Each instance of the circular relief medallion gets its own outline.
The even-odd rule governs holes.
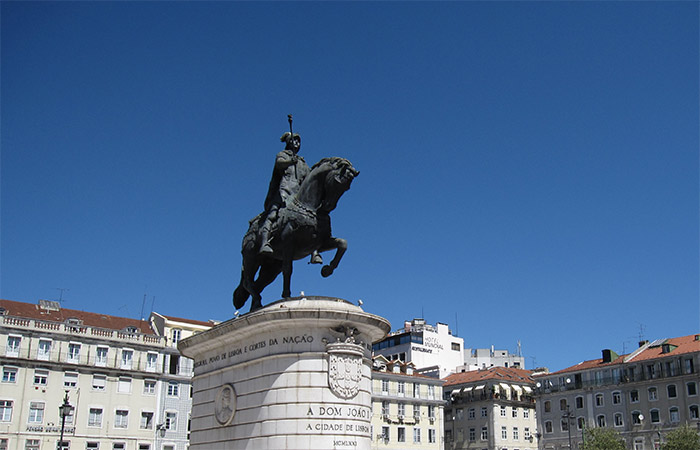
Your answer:
[[[215,398],[215,417],[218,423],[223,426],[230,424],[235,414],[236,408],[236,394],[234,388],[231,384],[225,384],[219,388]]]

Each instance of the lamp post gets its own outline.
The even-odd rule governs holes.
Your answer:
[[[569,450],[574,450],[572,449],[571,432],[571,422],[573,418],[574,420],[574,416],[568,408],[567,411],[563,414],[562,418],[565,418],[567,421],[568,440],[569,444]]]
[[[63,402],[59,407],[59,414],[61,418],[61,428],[60,439],[57,448],[58,450],[62,450],[64,446],[63,443],[64,434],[66,417],[70,415],[75,408],[69,404],[68,390],[65,390],[65,396]]]

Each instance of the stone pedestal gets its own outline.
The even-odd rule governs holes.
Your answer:
[[[371,343],[385,336],[391,330],[387,319],[364,312],[361,308],[341,299],[322,297],[291,298],[273,303],[261,309],[220,324],[210,330],[181,341],[178,346],[182,354],[194,360],[193,399],[190,450],[273,450],[346,449],[369,450],[371,445]]]

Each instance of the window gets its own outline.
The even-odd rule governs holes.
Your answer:
[[[547,412],[551,412],[551,402],[548,400],[544,402],[544,411]]]
[[[34,374],[34,385],[45,386],[47,385],[48,376],[49,374],[48,370],[40,369],[35,369]]]
[[[690,374],[694,373],[694,366],[693,359],[691,358],[686,358],[688,359],[684,359],[683,363],[684,373],[686,374]]]
[[[153,427],[153,419],[154,413],[152,412],[142,412],[141,415],[140,428],[143,429],[152,429]]]
[[[595,401],[596,407],[600,407],[604,406],[604,397],[602,393],[600,393],[595,395]]]
[[[585,418],[583,417],[578,417],[577,420],[577,429],[579,430],[583,430],[585,427]]]
[[[31,402],[30,405],[29,415],[28,419],[28,423],[42,423],[44,415],[44,402]]]
[[[468,413],[468,419],[470,420],[474,420],[475,418],[475,408],[469,408]]]
[[[420,419],[420,405],[416,404],[414,404],[413,407],[413,416],[416,421],[419,421]]]
[[[501,439],[503,440],[507,440],[507,428],[506,426],[502,426],[501,429]]]
[[[428,442],[431,443],[436,443],[436,430],[434,429],[429,429],[428,432]]]
[[[405,384],[403,381],[399,381],[401,382],[398,382],[398,395],[400,396],[404,396],[405,394]]]
[[[39,341],[38,348],[37,359],[42,360],[50,360],[50,355],[52,341],[48,340],[40,339]]]
[[[114,450],[125,450],[126,446],[125,447],[125,443],[121,442],[114,442],[112,448]]]
[[[0,422],[10,422],[12,419],[12,412],[13,402],[9,400],[0,400]]]
[[[25,442],[25,450],[39,450],[40,448],[40,440],[36,439],[27,439]]]
[[[474,428],[470,428],[469,431],[469,441],[472,442],[476,441],[476,429]]]
[[[390,428],[387,426],[382,426],[382,439],[386,442],[388,442],[390,438]]]
[[[553,431],[552,421],[546,421],[544,424],[545,433],[552,433]]]
[[[634,390],[630,391],[630,400],[632,403],[636,403],[639,402],[639,394],[637,390]]]
[[[667,394],[668,398],[675,398],[677,397],[677,393],[676,386],[674,385],[668,385],[667,388]]]
[[[567,418],[562,418],[561,421],[561,431],[568,431],[569,427],[569,419]]]
[[[414,427],[413,430],[413,442],[416,443],[420,443],[421,441],[421,429],[417,427]]]
[[[117,390],[118,393],[130,393],[131,391],[131,378],[125,377],[120,377],[118,381]]]
[[[405,404],[403,403],[398,403],[398,414],[399,418],[401,418],[405,416]]]
[[[616,405],[621,403],[621,393],[618,391],[616,391],[612,393],[612,403]]]
[[[72,363],[79,363],[80,361],[80,353],[81,345],[78,343],[69,343],[67,357],[67,362]]]
[[[116,410],[115,417],[114,427],[117,428],[127,428],[128,426],[128,410]]]
[[[19,356],[20,345],[21,341],[21,337],[17,336],[8,336],[7,343],[6,352],[6,356],[15,357]]]
[[[103,391],[105,390],[106,382],[106,375],[95,374],[93,375],[92,384],[92,389],[98,391]]]
[[[102,420],[103,410],[100,408],[89,408],[88,425],[90,427],[102,427]]]
[[[658,409],[653,409],[651,410],[650,411],[650,419],[652,423],[656,423],[660,422],[660,418],[659,411]]]
[[[143,393],[146,394],[155,394],[156,388],[156,381],[154,380],[144,380],[144,388]]]
[[[461,420],[463,419],[463,408],[457,408],[456,411],[456,420],[460,421]]]
[[[514,440],[518,440],[519,438],[519,431],[518,427],[513,427],[512,434],[512,439]]]
[[[657,388],[655,387],[650,387],[648,390],[648,395],[649,401],[655,401],[658,399]]]
[[[405,442],[405,428],[403,427],[399,427],[398,429],[397,427],[398,437],[398,442]]]
[[[633,411],[632,414],[632,423],[635,425],[640,425],[641,423],[641,413],[638,411]]]
[[[179,395],[179,383],[174,381],[170,381],[168,384],[167,395],[173,397],[178,397]]]
[[[11,367],[3,367],[2,380],[3,383],[14,383],[16,382],[17,374],[17,368]]]
[[[524,408],[523,411],[523,418],[528,419],[529,419],[530,415],[529,414],[529,410],[528,408]]]
[[[389,415],[389,402],[387,401],[382,401],[382,415],[387,416]]]
[[[148,352],[147,355],[146,370],[151,372],[156,371],[157,365],[157,360],[158,356],[157,353],[152,353]]]
[[[584,398],[581,396],[577,396],[575,399],[575,407],[578,409],[582,409],[584,404]]]
[[[108,349],[107,347],[97,347],[96,349],[95,364],[98,366],[105,366],[107,365],[107,361]]]
[[[176,430],[177,426],[177,413],[175,412],[166,412],[165,424],[165,428],[168,430]]]
[[[614,418],[614,426],[617,427],[621,427],[624,425],[623,421],[623,417],[622,413],[615,413]]]
[[[598,415],[596,419],[597,426],[602,428],[606,427],[606,420],[605,415]]]
[[[64,387],[67,388],[73,388],[77,386],[78,380],[78,373],[69,372],[65,372],[64,375]]]
[[[123,349],[122,348],[121,355],[121,366],[120,364],[121,369],[124,369],[129,370],[132,368],[133,356],[133,350]]]
[[[174,348],[181,338],[181,330],[179,329],[172,329],[171,332],[171,338],[173,346]]]
[[[435,417],[435,406],[433,405],[428,405],[428,417],[432,419],[436,418]],[[473,413],[473,408],[472,411]]]
[[[488,440],[488,428],[486,427],[482,427],[481,432],[481,440]]]
[[[691,405],[689,408],[689,415],[690,419],[696,419],[700,418],[699,410],[698,405]]]
[[[568,403],[566,399],[561,399],[560,402],[560,410],[562,411],[566,411],[568,408]]]
[[[381,380],[381,390],[382,394],[387,395],[389,391],[389,381],[387,380]]]
[[[488,416],[488,411],[486,407],[482,407],[481,410],[481,417],[484,418]]]
[[[460,344],[458,343],[451,343],[451,350],[456,351],[460,351]]]
[[[512,413],[511,413],[513,418],[517,418],[518,416],[518,408],[516,407],[512,407]]]
[[[695,382],[688,382],[687,385],[687,395],[689,396],[693,396],[697,395],[697,386]]]
[[[98,450],[99,448],[99,442],[87,442],[86,445],[86,450]]]
[[[430,399],[434,399],[435,397],[435,386],[432,385],[428,385],[428,398]]]
[[[502,417],[506,417],[507,413],[506,408],[505,406],[501,406],[500,409],[500,416]]]
[[[679,410],[677,407],[674,407],[670,408],[669,413],[670,422],[675,423],[681,422],[680,421]]]
[[[414,383],[413,386],[413,397],[418,398],[420,398],[420,384],[416,383]]]
[[[64,441],[57,441],[57,450],[70,450],[70,441],[66,440],[62,440]]]
[[[2,438],[0,438],[0,450],[8,450],[8,439]]]
[[[529,427],[525,427],[524,430],[524,439],[529,440],[531,436],[531,433]]]

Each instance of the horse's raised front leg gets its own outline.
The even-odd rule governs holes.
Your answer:
[[[331,275],[338,266],[343,256],[347,249],[347,242],[345,239],[337,238],[332,238],[322,247],[321,251],[329,250],[336,247],[336,252],[333,259],[329,264],[322,267],[321,274],[323,277],[327,277]]]

